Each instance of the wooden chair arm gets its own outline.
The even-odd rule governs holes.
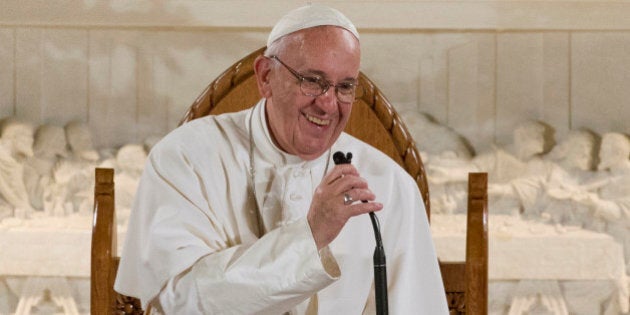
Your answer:
[[[94,210],[91,256],[91,310],[109,310],[108,314],[114,309],[115,301],[115,296],[113,288],[116,273],[116,269],[112,258],[117,254],[116,229],[114,210],[114,169],[96,168],[95,173]]]
[[[487,173],[470,173],[468,188],[469,193],[468,200],[466,251],[466,313],[474,315],[479,314],[487,314],[488,278],[488,226]]]

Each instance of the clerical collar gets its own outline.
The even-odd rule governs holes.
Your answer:
[[[276,166],[303,164],[302,167],[307,168],[313,167],[318,164],[330,160],[330,151],[313,160],[306,161],[299,157],[285,152],[274,144],[265,116],[266,104],[266,100],[262,99],[255,106],[250,114],[253,116],[246,118],[251,122],[248,127],[251,133],[257,159],[260,158]]]

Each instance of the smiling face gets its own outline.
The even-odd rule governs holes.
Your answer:
[[[339,102],[335,94],[335,89],[332,85],[327,92],[317,97],[307,96],[302,93],[299,80],[286,68],[274,59],[258,57],[255,66],[259,89],[266,100],[266,118],[275,144],[284,151],[307,160],[315,159],[328,150],[337,139],[345,127],[350,115],[352,104]],[[349,31],[333,26],[321,26],[307,29],[293,33],[282,38],[271,47],[268,55],[275,54],[286,64],[304,76],[319,76],[333,85],[356,80],[359,74],[360,56],[359,42]]]

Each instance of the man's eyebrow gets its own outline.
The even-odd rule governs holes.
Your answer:
[[[329,78],[326,73],[320,70],[312,69],[307,69],[301,74],[304,75],[316,75],[328,81],[330,79]],[[354,83],[358,82],[358,78],[352,77],[347,77],[343,79],[338,82],[346,82],[351,81]]]

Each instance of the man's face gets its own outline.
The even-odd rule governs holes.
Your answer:
[[[269,68],[268,85],[263,91],[263,96],[267,98],[267,121],[276,144],[285,152],[299,156],[304,159],[309,160],[317,158],[331,147],[345,127],[351,112],[352,104],[339,102],[336,96],[334,85],[330,87],[326,93],[316,97],[304,95],[300,88],[299,80],[275,59],[265,59]],[[304,76],[319,76],[332,85],[356,80],[359,74],[360,52],[358,40],[349,32],[340,28],[327,26],[308,29],[288,35],[284,48],[276,54],[283,62]]]

